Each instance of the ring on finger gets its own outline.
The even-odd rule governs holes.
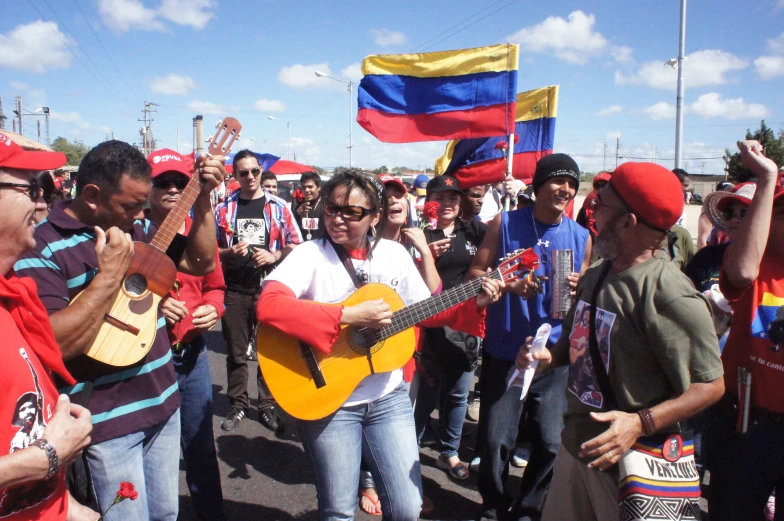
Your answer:
[[[612,449],[605,454],[606,459],[608,460],[612,460]]]

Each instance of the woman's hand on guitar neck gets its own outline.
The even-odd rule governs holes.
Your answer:
[[[105,232],[101,228],[96,226],[96,243],[95,250],[98,261],[98,268],[99,274],[110,279],[112,281],[118,283],[125,277],[131,260],[134,254],[134,247],[130,234],[125,233],[116,227],[111,227]]]
[[[477,308],[482,309],[498,301],[499,300],[505,285],[503,279],[495,280],[488,277],[482,277],[482,291],[476,298]],[[488,268],[487,272],[490,273],[492,270]]]
[[[344,307],[341,319],[341,324],[374,328],[379,328],[391,324],[392,312],[390,306],[382,299],[376,299],[367,301],[357,305]]]

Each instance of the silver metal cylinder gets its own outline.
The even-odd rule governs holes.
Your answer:
[[[572,304],[573,299],[567,277],[574,271],[574,261],[573,250],[567,249],[552,251],[552,271],[550,275],[550,280],[552,291],[551,307],[550,316],[555,319],[564,319]]]

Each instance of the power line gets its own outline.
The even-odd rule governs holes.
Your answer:
[[[130,85],[122,74],[120,70],[112,59],[108,52],[102,43],[93,27],[86,16],[78,2],[78,0],[73,0],[80,12],[90,28],[100,46],[103,50],[107,57],[114,67],[118,74],[121,78],[125,84],[133,94],[136,94],[134,89]]]
[[[506,0],[500,0],[486,7],[481,9],[467,18],[456,24],[450,27],[433,37],[419,45],[411,50],[412,53],[436,39],[475,17],[481,14],[487,10],[499,4],[508,1]]]
[[[55,27],[43,14],[31,0],[27,0],[30,4],[38,13],[44,21],[46,21],[50,28],[60,39],[68,49],[79,61],[83,66],[95,79],[98,83],[109,91],[113,95],[122,101],[123,101],[111,88],[107,87],[85,63],[78,54],[76,54],[67,41]],[[125,101],[129,103],[127,99]]]
[[[482,21],[496,13],[511,6],[511,5],[519,0],[513,0],[505,5],[489,13],[485,16],[462,28],[438,40],[429,46],[421,50],[425,51],[430,49],[440,43],[458,34]]]

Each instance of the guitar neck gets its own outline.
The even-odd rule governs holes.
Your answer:
[[[482,278],[477,278],[399,310],[393,314],[391,325],[385,326],[379,330],[382,339],[390,337],[448,309],[477,296],[482,290]],[[503,277],[501,272],[497,269],[487,275],[492,279],[499,280]]]
[[[162,252],[166,252],[173,239],[179,231],[185,219],[188,215],[201,190],[200,180],[197,170],[181,194],[180,198],[174,207],[170,211],[153,238],[151,245]]]

